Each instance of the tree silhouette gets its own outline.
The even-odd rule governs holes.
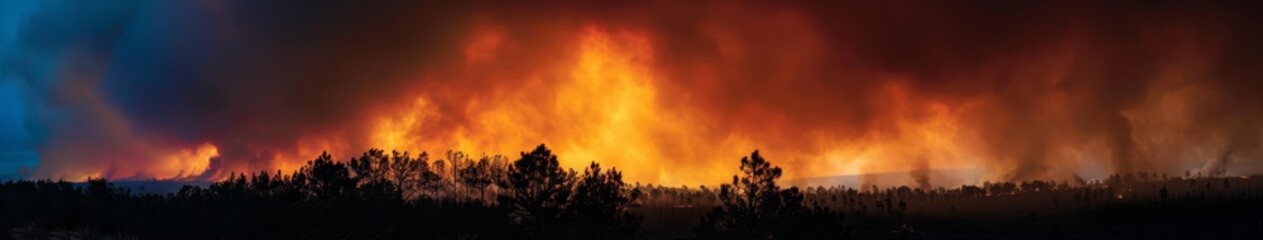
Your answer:
[[[359,197],[377,200],[385,200],[402,198],[402,192],[398,183],[393,181],[397,178],[391,175],[395,171],[392,171],[393,162],[405,161],[406,156],[402,155],[398,152],[392,152],[392,156],[387,157],[381,149],[371,149],[356,160],[354,157],[347,165],[354,174],[353,181],[358,183],[358,191]]]
[[[853,213],[863,222],[856,237],[889,238],[945,237],[978,238],[1036,238],[1073,232],[1078,236],[1140,237],[1159,235],[1183,238],[1235,239],[1258,235],[1257,220],[1263,177],[1202,177],[1194,179],[1168,179],[1145,173],[1069,186],[1048,181],[967,185],[952,189],[877,188],[813,187],[806,191],[777,185],[782,172],[756,152],[745,158],[732,182],[718,188],[647,185],[626,186],[619,171],[591,162],[580,175],[560,166],[555,155],[542,145],[511,164],[498,157],[460,162],[441,176],[430,170],[427,153],[414,158],[407,153],[371,150],[347,161],[334,161],[326,152],[290,174],[281,172],[233,173],[207,186],[187,185],[172,194],[151,194],[98,178],[81,183],[20,180],[0,183],[0,239],[282,239],[299,238],[370,239],[591,239],[684,237],[677,227],[695,224],[692,237],[704,239],[814,239],[847,237],[849,229],[841,216],[818,204],[824,204]],[[480,201],[461,194],[473,191],[493,193],[501,201]],[[1007,220],[1016,215],[1028,216],[1032,225],[1015,228]],[[1048,213],[1063,222],[1048,227],[1034,217]],[[1224,226],[1218,230],[1187,225],[1187,219],[1201,219],[1199,225]],[[429,193],[400,197],[415,188],[428,189]],[[1057,205],[1058,199],[1074,199],[1074,206]],[[909,222],[928,228],[914,230]],[[1075,218],[1098,219],[1076,223]],[[1183,195],[1174,202],[1165,199]]]
[[[536,238],[546,238],[552,233],[556,233],[564,230],[562,224],[568,216],[567,208],[570,202],[573,192],[573,184],[576,173],[572,170],[567,171],[560,166],[556,156],[542,144],[529,153],[523,152],[520,159],[509,166],[506,179],[500,183],[507,191],[507,195],[501,198],[501,203],[505,204],[512,209],[512,219],[522,226]]]
[[[573,205],[577,213],[577,222],[581,224],[581,229],[585,232],[586,237],[594,239],[607,239],[630,238],[639,226],[642,218],[630,212],[628,208],[637,196],[622,191],[626,186],[619,171],[612,169],[602,172],[599,164],[593,161],[585,171],[576,189]]]
[[[844,219],[841,214],[830,212],[827,208],[816,205],[808,207],[803,204],[803,194],[795,187],[783,190],[775,182],[782,174],[781,169],[772,165],[761,156],[756,149],[750,156],[741,158],[740,175],[734,175],[731,184],[725,184],[720,187],[719,196],[721,204],[703,218],[699,226],[694,228],[694,232],[699,238],[714,239],[761,239],[778,238],[795,239],[844,238],[849,231],[843,223]]]
[[[413,199],[419,195],[424,189],[430,183],[438,180],[438,176],[431,170],[428,162],[429,156],[427,153],[423,152],[415,158],[410,157],[408,153],[398,154],[398,152],[393,152],[391,159],[393,159],[389,167],[393,181],[404,194],[404,199]]]
[[[472,188],[478,191],[478,196],[475,198],[482,201],[487,187],[492,183],[493,179],[487,174],[490,162],[489,158],[485,156],[478,161],[472,161],[468,162],[468,165],[461,169],[458,175],[461,184],[469,188]]]
[[[351,177],[351,173],[344,163],[334,162],[329,154],[326,152],[320,155],[317,159],[310,161],[295,174],[294,178],[313,198],[325,202],[330,202],[347,198],[356,191],[356,182]]]

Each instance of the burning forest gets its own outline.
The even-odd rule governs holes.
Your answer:
[[[1256,238],[1263,230],[1263,209],[1253,205],[1263,187],[1263,45],[1263,4],[1231,1],[777,1],[475,1],[343,2],[339,1],[127,0],[106,2],[18,1],[0,3],[0,182],[0,236],[16,238],[489,238],[786,239],[891,238]],[[1215,219],[1190,224],[1184,218]]]

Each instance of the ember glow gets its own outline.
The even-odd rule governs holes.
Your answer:
[[[326,150],[341,160],[372,148],[439,154],[448,150],[512,157],[543,142],[561,156],[562,164],[579,169],[592,160],[622,170],[629,181],[673,185],[717,184],[730,178],[740,157],[756,149],[785,168],[786,179],[903,173],[899,182],[864,178],[865,184],[943,186],[1000,180],[1099,178],[1112,173],[1131,172],[1252,174],[1263,172],[1263,34],[1257,9],[1198,2],[1143,3],[1033,2],[979,4],[835,2],[789,3],[690,2],[547,4],[357,3],[261,3],[246,1],[157,1],[122,3],[10,3],[0,24],[0,93],[15,92],[19,97],[3,97],[0,173],[29,178],[113,178],[215,180],[233,172],[290,171]]]

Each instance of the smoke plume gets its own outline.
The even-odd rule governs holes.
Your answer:
[[[12,34],[0,44],[4,79],[21,87],[24,140],[40,159],[28,177],[79,179],[83,177],[217,179],[231,172],[292,170],[326,150],[342,159],[374,147],[416,152],[454,149],[476,154],[513,154],[544,142],[557,151],[564,165],[579,168],[591,160],[621,168],[630,180],[671,185],[721,183],[736,170],[738,158],[758,148],[784,169],[788,179],[907,171],[905,182],[882,182],[923,187],[1001,180],[1056,179],[1139,171],[1176,173],[1195,168],[1244,175],[1263,171],[1263,83],[1262,12],[1257,3],[1225,4],[1202,1],[1117,2],[1069,1],[870,2],[866,1],[783,2],[700,1],[543,3],[365,2],[317,1],[167,1],[91,3],[44,1],[23,8],[0,29]],[[936,182],[931,171],[972,168],[983,175],[963,182]]]

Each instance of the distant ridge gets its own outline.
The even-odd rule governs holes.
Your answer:
[[[183,187],[186,185],[206,187],[212,184],[212,182],[198,181],[184,181],[162,180],[123,180],[121,181],[110,181],[108,182],[114,186],[130,189],[133,194],[165,194],[178,192]],[[80,187],[88,185],[85,182],[76,182],[75,185]]]
[[[164,180],[109,180],[110,184],[116,187],[120,187],[130,189],[133,194],[164,194],[177,192],[186,185],[206,187],[214,183],[207,181],[186,181]],[[24,179],[15,174],[4,174],[0,176],[0,182],[15,181]],[[83,181],[72,181],[76,187],[83,187],[87,186],[87,182]]]
[[[874,185],[882,188],[902,186],[917,187],[911,171],[889,172],[865,174],[824,176],[790,179],[786,181],[790,185],[802,187],[829,186],[844,186],[852,188],[870,187]],[[984,171],[978,169],[936,169],[928,172],[929,183],[933,187],[957,187],[964,184],[978,184]]]

